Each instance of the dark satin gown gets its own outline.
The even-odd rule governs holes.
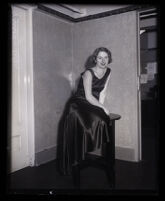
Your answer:
[[[104,111],[102,108],[93,105],[88,102],[85,97],[85,93],[83,84],[83,80],[82,76],[84,72],[83,72],[80,79],[76,93],[73,95],[66,105],[62,121],[61,130],[59,134],[60,136],[60,141],[58,155],[59,167],[59,171],[64,175],[71,175],[72,171],[72,165],[80,162],[85,159],[85,153],[93,151],[101,147],[105,142],[109,142],[111,133],[109,131],[109,123],[110,119],[108,115]],[[91,72],[92,76],[92,92],[93,96],[99,100],[99,94],[103,89],[108,76],[111,70],[107,68],[105,75],[100,79],[96,77],[92,69],[86,69]]]

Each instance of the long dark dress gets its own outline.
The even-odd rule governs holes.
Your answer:
[[[66,175],[70,175],[72,172],[72,165],[81,161],[85,159],[85,154],[95,150],[103,145],[103,143],[110,141],[109,122],[110,118],[104,111],[102,108],[93,105],[88,102],[85,97],[85,93],[83,84],[83,80],[82,76],[84,72],[83,72],[80,79],[76,93],[74,94],[68,102],[65,108],[61,126],[60,137],[59,152],[58,156],[59,164],[59,169],[62,174]],[[92,92],[93,96],[99,100],[99,94],[103,89],[108,76],[111,70],[107,68],[105,75],[100,79],[96,77],[92,69],[86,69],[91,72],[92,76]]]

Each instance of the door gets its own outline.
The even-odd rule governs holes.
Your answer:
[[[26,10],[16,7],[12,7],[12,85],[11,118],[11,172],[21,169],[29,165],[28,143],[27,110],[27,76],[26,53],[27,55],[26,48]]]

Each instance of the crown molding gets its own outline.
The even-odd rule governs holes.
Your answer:
[[[49,8],[51,7],[46,7],[46,6],[42,4],[38,4],[38,9],[54,15],[60,17],[69,21],[72,22],[76,23],[84,21],[96,19],[105,17],[109,16],[123,13],[131,11],[136,10],[140,11],[147,8],[154,7],[150,5],[135,5],[126,7],[113,10],[100,13],[82,17],[75,18],[56,10]]]

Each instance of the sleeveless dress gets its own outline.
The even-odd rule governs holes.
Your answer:
[[[110,121],[110,117],[105,113],[103,109],[88,102],[85,97],[85,93],[83,84],[83,80],[82,76],[85,70],[81,75],[76,93],[72,96],[66,105],[63,116],[60,123],[59,130],[58,143],[57,158],[59,171],[64,175],[72,175],[72,165],[80,162],[85,159],[86,152],[90,152],[102,147],[103,143],[109,142],[111,137],[109,121]],[[100,79],[96,77],[92,69],[85,69],[90,71],[92,75],[92,93],[95,98],[99,100],[99,96],[105,85],[107,78],[111,71],[111,69],[107,68],[106,72],[102,78]]]

